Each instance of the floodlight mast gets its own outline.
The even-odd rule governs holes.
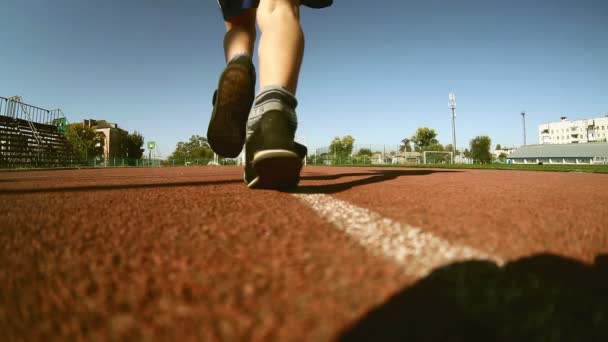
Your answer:
[[[455,121],[456,113],[455,115],[456,102],[456,98],[454,93],[449,93],[449,107],[451,108],[452,118],[452,138],[453,156],[453,160],[455,160],[456,156],[456,136],[455,125]]]
[[[523,145],[526,146],[526,127],[525,118],[526,112],[524,111],[521,112],[522,117],[523,127]]]

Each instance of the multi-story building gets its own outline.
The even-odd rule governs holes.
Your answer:
[[[97,132],[104,135],[103,157],[106,163],[112,158],[123,158],[121,145],[122,146],[124,137],[128,132],[118,127],[117,124],[108,122],[104,120],[85,119],[82,125],[94,128]]]
[[[566,144],[577,143],[600,142],[605,142],[608,137],[608,114],[604,117],[569,121],[565,116],[561,117],[561,121],[542,124],[538,126],[539,138],[539,144]]]

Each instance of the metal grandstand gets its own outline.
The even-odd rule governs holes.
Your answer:
[[[50,110],[38,107],[25,103],[19,95],[8,98],[0,97],[0,168],[39,167],[49,167],[68,166],[80,163],[73,148],[64,135],[68,123],[66,118],[60,109]]]

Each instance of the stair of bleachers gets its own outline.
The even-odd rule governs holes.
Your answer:
[[[63,167],[76,165],[80,163],[74,152],[73,148],[64,135],[53,125],[31,122],[22,119],[9,117],[0,115],[0,168],[33,167]],[[34,127],[35,133],[30,125]]]

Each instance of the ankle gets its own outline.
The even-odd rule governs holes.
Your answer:
[[[265,116],[266,113],[275,113],[280,112],[286,119],[294,133],[297,128],[297,116],[295,110],[297,106],[297,100],[294,95],[282,86],[268,86],[261,89],[260,93],[256,97],[254,101],[254,105],[250,113],[247,126],[247,136],[251,135],[258,125],[261,118]]]
[[[269,101],[279,101],[290,109],[295,110],[297,106],[298,102],[294,94],[283,86],[277,85],[272,85],[268,86],[263,86],[260,90],[254,101],[254,106],[258,106],[263,104]]]

